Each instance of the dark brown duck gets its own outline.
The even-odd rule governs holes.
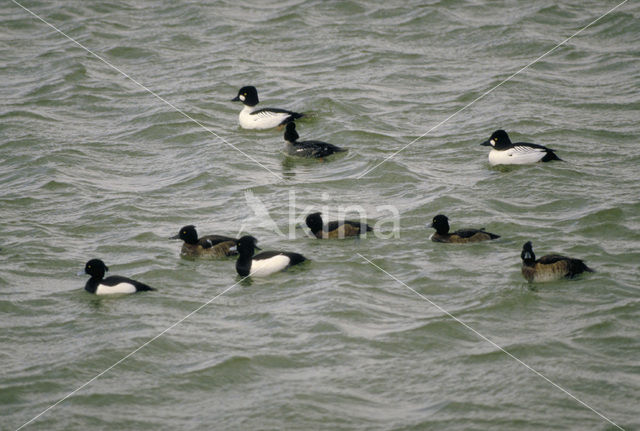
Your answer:
[[[546,255],[536,260],[536,257],[532,249],[532,243],[529,241],[523,245],[521,256],[523,262],[522,267],[522,275],[530,282],[539,282],[552,281],[564,278],[572,278],[584,272],[595,272],[585,264],[582,260],[555,254]]]
[[[431,240],[435,242],[454,243],[465,243],[485,241],[499,238],[501,236],[485,231],[484,228],[478,229],[461,229],[451,233],[449,231],[450,229],[447,217],[441,214],[434,217],[430,226],[437,231],[431,236]]]

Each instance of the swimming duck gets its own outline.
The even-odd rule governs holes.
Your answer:
[[[493,133],[489,139],[481,144],[483,146],[490,146],[492,147],[488,157],[491,165],[522,164],[526,164],[556,160],[563,161],[553,152],[555,151],[544,146],[530,143],[512,143],[507,133],[503,130],[498,130]]]
[[[316,212],[308,215],[306,218],[306,224],[314,235],[319,239],[329,239],[351,237],[359,236],[364,234],[373,230],[368,224],[364,223],[346,220],[328,222],[325,228],[320,212]]]
[[[557,280],[563,278],[571,278],[584,272],[595,272],[585,264],[582,260],[571,258],[556,254],[546,255],[537,260],[532,248],[532,243],[529,241],[523,245],[521,256],[523,262],[522,267],[522,273],[525,279],[530,282],[541,282]]]
[[[245,86],[240,89],[237,96],[231,101],[240,101],[245,105],[239,115],[239,123],[242,128],[262,130],[274,128],[283,125],[303,116],[303,114],[298,113],[282,109],[274,108],[265,108],[261,109],[256,106],[259,102],[257,90],[254,86]]]
[[[219,235],[207,235],[199,238],[196,229],[194,225],[188,225],[181,228],[178,234],[169,239],[180,239],[184,241],[181,251],[182,256],[199,257],[220,257],[238,254],[229,249],[237,244],[237,239]]]
[[[307,259],[302,255],[297,253],[280,251],[265,251],[254,256],[255,249],[261,250],[257,245],[257,239],[251,236],[244,236],[239,239],[236,247],[239,255],[236,265],[237,273],[241,276],[245,277],[249,275],[259,277],[266,276],[283,270],[289,267],[303,262]]]
[[[500,236],[492,233],[486,232],[484,228],[478,229],[461,229],[449,234],[449,228],[448,218],[444,215],[440,214],[435,216],[429,226],[435,229],[436,233],[431,236],[431,240],[435,242],[454,243],[464,243],[485,241],[500,238]]]
[[[284,137],[286,144],[288,154],[292,156],[320,158],[328,156],[338,152],[345,152],[347,150],[325,142],[312,140],[299,142],[298,140],[299,136],[296,130],[296,126],[294,122],[290,122],[286,126]]]
[[[109,270],[102,260],[98,259],[91,259],[86,263],[84,271],[82,271],[78,274],[86,274],[91,276],[85,286],[85,291],[98,295],[121,294],[128,294],[143,291],[152,291],[156,289],[142,283],[126,277],[115,275],[104,278],[105,272]]]

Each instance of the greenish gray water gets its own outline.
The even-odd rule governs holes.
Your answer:
[[[232,260],[196,261],[179,258],[179,243],[166,240],[184,224],[196,224],[200,232],[236,235],[241,229],[258,237],[263,248],[300,251],[312,259],[309,264],[263,280],[241,283],[28,425],[25,429],[505,429],[614,429],[612,425],[357,256],[361,254],[501,346],[623,428],[640,429],[639,241],[640,237],[640,6],[631,1],[364,177],[359,176],[617,4],[613,2],[465,2],[446,0],[407,3],[278,1],[257,9],[248,2],[176,3],[28,2],[29,8],[214,131],[226,144],[9,1],[0,10],[0,363],[0,414],[2,429],[16,429],[238,281]],[[320,139],[349,148],[349,154],[321,162],[286,159],[281,131],[249,132],[237,128],[239,106],[229,101],[241,85],[257,85],[263,105],[289,108],[310,114],[297,125],[302,139]],[[309,208],[333,211],[359,205],[374,222],[390,218],[390,207],[398,209],[399,233],[389,238],[320,242],[309,239],[298,225]],[[519,274],[521,245],[531,239],[538,255],[555,252],[582,258],[598,272],[575,280],[546,283],[531,291]],[[504,169],[490,168],[482,142],[497,128],[505,128],[516,139],[552,146],[566,162]],[[131,276],[158,288],[157,292],[114,298],[95,298],[82,290],[85,280],[74,275],[91,256],[103,258],[114,274]],[[453,227],[483,227],[502,236],[497,242],[459,247],[431,243],[426,225],[437,212],[449,215]],[[284,180],[255,165],[228,143],[256,159]]]

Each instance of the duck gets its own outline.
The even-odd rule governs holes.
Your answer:
[[[256,249],[261,250],[257,245],[257,239],[252,236],[248,235],[240,238],[236,246],[239,256],[236,262],[236,270],[239,275],[243,277],[251,276],[260,277],[266,276],[283,270],[291,266],[299,264],[307,260],[305,256],[294,252],[276,251],[265,251],[258,254],[254,255]]]
[[[196,229],[195,225],[186,225],[181,228],[178,234],[168,239],[180,239],[184,241],[181,251],[181,255],[191,257],[221,257],[238,254],[230,249],[237,244],[237,239],[230,237],[218,235],[207,235],[199,238]]]
[[[523,246],[521,256],[522,262],[522,273],[525,279],[529,282],[541,282],[558,280],[564,278],[572,278],[584,272],[596,272],[587,266],[582,260],[555,254],[546,255],[536,260],[536,257],[533,251],[531,241],[527,241]]]
[[[239,123],[242,128],[247,129],[263,130],[275,128],[283,125],[302,117],[304,114],[277,108],[263,108],[261,109],[257,107],[259,101],[257,89],[253,86],[244,86],[238,92],[237,96],[230,101],[240,101],[245,105],[239,115]]]
[[[91,259],[85,265],[84,271],[80,271],[79,275],[86,274],[91,276],[85,286],[85,290],[90,293],[98,295],[123,294],[129,294],[144,291],[154,291],[156,289],[135,280],[122,276],[115,275],[104,278],[105,272],[110,271],[103,261],[99,259]]]
[[[298,140],[299,136],[296,130],[295,122],[289,122],[286,126],[284,137],[286,144],[287,153],[292,156],[315,158],[323,158],[338,152],[346,152],[347,150],[329,143],[313,140],[299,142]]]
[[[479,145],[490,146],[491,150],[488,157],[491,165],[512,165],[529,164],[539,162],[547,162],[555,160],[562,161],[555,153],[552,149],[537,144],[520,142],[513,144],[505,130],[496,130],[488,140]]]
[[[368,224],[364,223],[346,220],[334,221],[328,222],[325,228],[320,211],[308,215],[305,220],[306,224],[317,239],[329,239],[350,237],[354,237],[362,235],[373,230]]]
[[[433,228],[437,231],[431,236],[431,240],[435,242],[452,243],[465,243],[485,241],[499,238],[501,236],[485,231],[484,228],[478,229],[461,229],[451,233],[449,233],[450,225],[449,227],[448,219],[445,215],[439,214],[434,217],[429,227]]]

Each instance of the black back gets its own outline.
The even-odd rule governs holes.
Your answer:
[[[363,223],[355,221],[346,220],[342,221],[332,221],[327,224],[328,231],[332,231],[337,229],[343,225],[349,225],[359,229],[361,233],[362,232],[369,232],[373,230],[367,223]]]
[[[486,232],[484,228],[480,228],[482,229],[461,229],[456,231],[452,233],[452,235],[456,235],[462,238],[469,238],[477,234],[478,233],[483,233],[487,235],[492,239],[496,239],[501,237],[500,236],[489,232]]]
[[[302,262],[306,260],[304,256],[298,253],[291,252],[277,251],[265,251],[253,256],[252,260],[262,260],[271,258],[279,255],[283,255],[289,257],[290,261],[289,266],[291,266]]]
[[[300,118],[304,116],[304,114],[299,113],[279,108],[261,108],[263,109],[256,110],[252,112],[251,111],[251,115],[256,115],[261,113],[262,112],[266,112],[285,113],[290,115],[290,117],[285,120],[287,125],[292,123],[289,123],[296,119]]]

